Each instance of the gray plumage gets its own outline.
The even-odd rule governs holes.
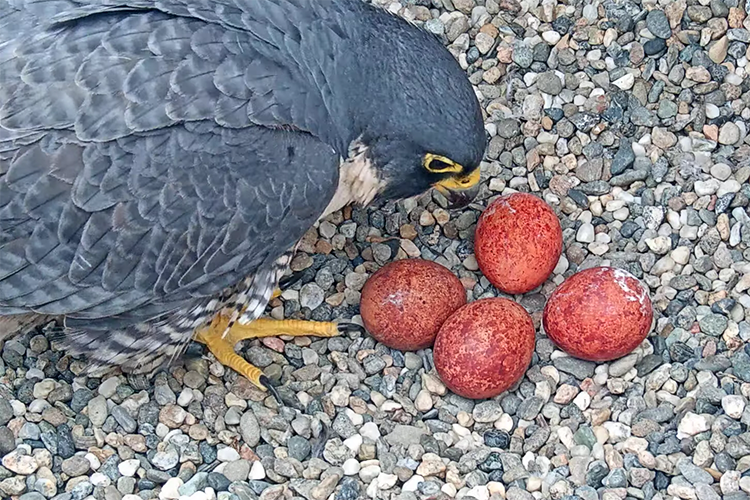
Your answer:
[[[470,85],[447,51],[432,36],[357,0],[36,0],[0,0],[0,315],[35,313],[64,316],[70,351],[85,354],[96,364],[118,364],[131,370],[152,369],[181,349],[193,332],[236,293],[253,303],[249,316],[261,314],[295,243],[318,220],[336,191],[340,165],[356,139],[370,146],[389,185],[387,196],[409,196],[425,190],[434,179],[409,171],[382,138],[405,138],[426,151],[443,154],[466,166],[477,166],[484,150],[481,115]],[[425,61],[419,79],[413,78],[415,60]],[[441,103],[432,101],[439,90]]]

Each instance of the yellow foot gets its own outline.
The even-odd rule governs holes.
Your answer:
[[[279,395],[268,379],[259,368],[255,367],[234,352],[234,347],[237,342],[246,339],[259,338],[283,335],[298,336],[333,337],[345,332],[358,331],[363,332],[362,326],[350,323],[341,323],[295,320],[276,320],[261,318],[246,324],[234,323],[230,330],[226,332],[229,318],[220,313],[214,319],[210,325],[196,332],[195,340],[206,345],[220,363],[236,371],[262,390],[270,392],[281,403]]]

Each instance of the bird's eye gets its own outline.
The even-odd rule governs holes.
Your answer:
[[[425,155],[423,163],[426,170],[432,173],[441,174],[453,173],[455,174],[460,173],[464,170],[462,166],[445,157],[429,153]]]

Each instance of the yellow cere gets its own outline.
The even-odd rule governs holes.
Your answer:
[[[435,188],[442,193],[445,194],[449,191],[459,191],[469,189],[475,186],[479,183],[481,173],[479,168],[475,168],[470,174],[463,176],[458,176],[446,178],[435,184]]]

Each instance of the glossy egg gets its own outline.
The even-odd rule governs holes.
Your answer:
[[[652,325],[653,311],[647,288],[631,274],[623,270],[609,267],[596,267],[581,271],[568,278],[552,293],[545,306],[542,319],[545,332],[558,347],[570,355],[581,359],[599,362],[614,360],[630,353],[647,337]]]
[[[382,267],[367,280],[361,294],[360,311],[365,327],[375,339],[389,347],[400,350],[417,350],[431,346],[441,325],[453,312],[466,303],[466,292],[462,284],[454,274],[444,266],[422,259],[407,259],[392,262]]]
[[[491,398],[500,394],[515,385],[523,376],[530,363],[535,345],[535,330],[532,319],[525,309],[515,302],[504,298],[485,298],[468,304],[459,309],[445,321],[437,335],[433,350],[434,362],[438,375],[450,390],[459,395],[473,399]]]
[[[480,270],[494,286],[505,293],[518,294],[529,292],[545,282],[556,266],[562,252],[562,230],[557,216],[547,203],[534,195],[522,193],[515,193],[495,199],[484,211],[479,218],[475,232],[475,254]]]

